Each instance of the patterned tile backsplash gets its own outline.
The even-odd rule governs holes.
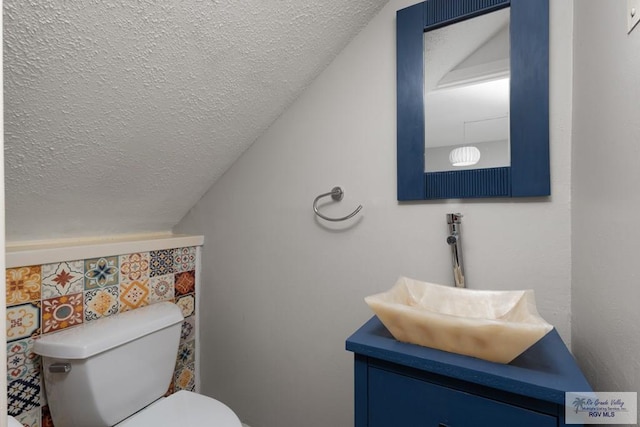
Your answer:
[[[40,357],[32,352],[34,340],[41,336],[108,316],[163,301],[173,301],[180,307],[185,318],[182,328],[180,344],[172,383],[169,388],[168,393],[183,389],[195,390],[195,295],[196,247],[182,247],[173,249],[110,256],[48,264],[10,268],[6,270],[8,412],[28,427],[53,427],[44,391]]]

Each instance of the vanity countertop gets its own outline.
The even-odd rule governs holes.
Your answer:
[[[555,404],[564,405],[566,392],[586,392],[592,390],[555,328],[509,364],[500,364],[479,359],[396,341],[375,315],[346,341],[346,349],[359,355],[413,368],[454,379],[468,382],[502,391],[526,396]]]

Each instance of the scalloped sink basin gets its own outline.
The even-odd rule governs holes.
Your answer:
[[[500,363],[509,363],[553,329],[537,312],[533,290],[509,291],[496,291],[474,290],[439,285],[401,277],[389,291],[366,297],[366,302],[393,336],[399,341],[411,343]]]

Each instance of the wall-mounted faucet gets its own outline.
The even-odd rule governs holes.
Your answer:
[[[464,273],[461,238],[461,219],[463,215],[459,213],[450,213],[446,215],[449,228],[449,235],[447,238],[447,243],[451,246],[452,256],[453,271],[455,287],[466,288]]]

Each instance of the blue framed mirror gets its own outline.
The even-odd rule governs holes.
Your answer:
[[[428,0],[397,12],[397,196],[399,201],[434,199],[497,197],[533,197],[550,195],[549,140],[549,0]],[[465,92],[480,81],[492,83],[488,90],[496,100],[492,105],[479,106],[467,97],[457,103],[448,101],[442,96]],[[438,52],[452,52],[451,46],[441,44],[444,40],[464,38],[475,41],[476,45],[443,59]],[[464,166],[468,151],[478,151],[483,161],[474,166]],[[432,166],[439,156],[463,166],[451,168]],[[500,161],[490,161],[487,153],[496,152],[501,147]],[[480,62],[484,71],[470,75],[468,69],[477,69]],[[454,113],[464,111],[465,117],[453,120]],[[490,51],[491,61],[477,59],[487,57],[486,51]],[[499,93],[498,83],[507,90]],[[435,148],[429,148],[434,140],[438,141]],[[442,130],[450,122],[449,131]]]

